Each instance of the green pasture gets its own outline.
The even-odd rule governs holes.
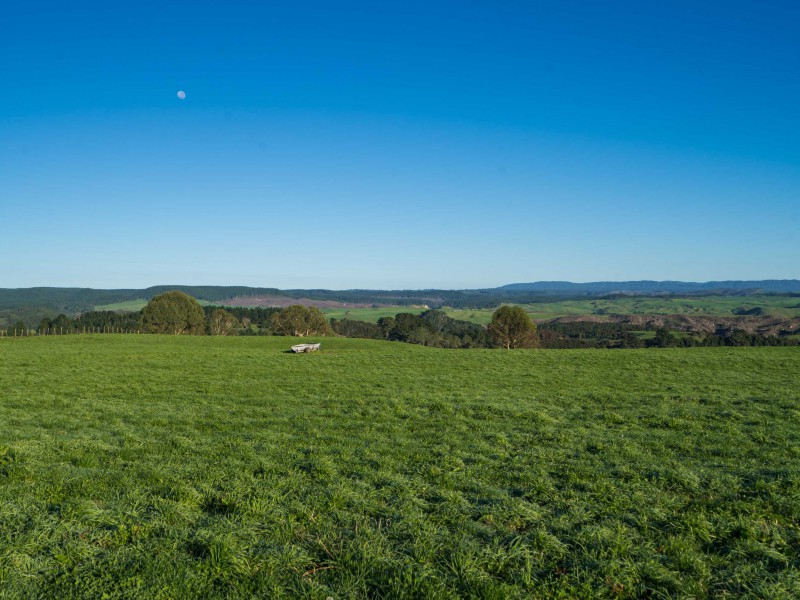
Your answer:
[[[341,308],[321,309],[324,314],[329,318],[343,319],[343,318],[373,322],[377,322],[380,317],[393,317],[397,314],[403,312],[407,312],[415,314],[419,314],[426,309],[420,307],[398,306],[388,306],[373,308]],[[129,301],[97,306],[96,305],[95,310],[103,310],[123,312],[136,312],[141,310],[147,304],[147,300],[132,300]],[[201,300],[197,301],[202,305],[212,304]]]
[[[143,309],[147,305],[148,301],[143,299],[136,299],[127,301],[95,306],[94,309],[98,311],[132,312],[137,312]],[[201,306],[205,306],[213,304],[204,300],[198,300],[198,302]]]
[[[596,351],[445,350],[370,340],[322,339],[322,351],[304,356],[287,353],[291,337],[73,336],[0,340],[0,597],[5,598],[545,598],[800,598],[800,397],[800,351],[796,348],[734,348]]]
[[[762,295],[740,297],[720,296],[677,298],[646,297],[564,300],[522,305],[534,320],[542,321],[559,317],[613,314],[659,314],[666,315],[681,314],[693,316],[735,316],[734,311],[746,311],[761,308],[762,315],[786,318],[800,317],[800,297]],[[393,316],[399,312],[411,312],[418,314],[424,310],[399,306],[363,309],[328,309],[324,311],[329,317],[354,319],[375,322],[381,317]],[[444,306],[443,310],[451,317],[484,325],[489,323],[494,309],[459,309]]]
[[[763,315],[787,318],[800,317],[800,297],[762,295],[758,296],[705,296],[680,298],[666,297],[628,297],[608,299],[588,299],[564,300],[522,305],[534,320],[545,320],[566,316],[575,316],[613,314],[682,314],[696,316],[734,316],[734,310],[761,309]],[[322,309],[328,318],[361,320],[371,322],[403,312],[418,314],[427,309],[420,307],[398,306],[384,306],[375,308],[342,308]],[[444,307],[444,311],[453,318],[485,325],[489,323],[494,309],[459,309]],[[97,306],[95,310],[140,311],[146,304],[146,300],[133,300],[125,302]],[[209,303],[200,301],[204,305]]]
[[[496,309],[456,309],[449,307],[444,307],[443,310],[452,318],[484,325],[488,325],[491,321],[492,315]]]
[[[763,316],[800,317],[800,297],[760,295],[751,296],[709,296],[687,297],[638,297],[591,300],[565,301],[547,309],[575,311],[579,314],[603,314],[603,312],[621,314],[680,314],[692,316],[734,316],[737,310],[761,309]],[[531,305],[532,310],[540,310],[540,304]]]
[[[149,301],[142,299],[135,299],[137,300],[132,300],[96,306],[93,308],[98,311],[136,312],[140,311]]]
[[[670,297],[633,297],[629,298],[565,300],[522,305],[534,320],[546,320],[558,317],[613,314],[654,314],[669,315],[680,314],[692,316],[735,316],[735,311],[746,311],[754,309],[761,309],[762,316],[770,316],[786,318],[800,317],[800,298],[788,296],[763,296],[742,297],[720,296],[674,298]],[[451,317],[483,324],[489,324],[493,309],[460,309],[444,308]]]
[[[374,308],[345,308],[321,309],[327,318],[348,319],[372,322],[374,323],[383,317],[393,317],[400,313],[406,313],[419,314],[428,309],[414,306],[385,306]]]

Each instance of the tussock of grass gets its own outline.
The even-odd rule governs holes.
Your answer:
[[[74,336],[0,342],[0,597],[224,597],[532,597],[799,597],[798,552],[800,545],[800,401],[797,390],[800,354],[796,348],[738,348],[643,351],[449,351],[365,340],[326,339],[320,353],[298,356],[285,353],[287,338],[176,338],[153,336]]]

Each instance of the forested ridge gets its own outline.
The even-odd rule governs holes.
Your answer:
[[[362,289],[340,290],[312,289],[282,289],[264,287],[161,285],[140,289],[104,289],[48,287],[16,288],[0,288],[0,311],[39,309],[75,315],[92,310],[97,306],[136,300],[148,300],[171,289],[181,291],[201,301],[218,302],[234,298],[266,296],[334,301],[357,304],[424,305],[437,308],[445,305],[458,308],[493,308],[504,302],[523,303],[551,301],[556,297],[564,298],[638,293],[643,294],[738,294],[786,292],[800,295],[800,280],[765,280],[761,281],[732,281],[699,283],[685,282],[607,282],[585,283],[557,282],[537,282],[525,284],[511,284],[495,288],[455,290],[428,289],[412,290],[376,290]]]

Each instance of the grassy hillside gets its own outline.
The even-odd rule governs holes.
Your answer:
[[[96,306],[92,308],[97,311],[107,311],[130,312],[137,312],[143,309],[149,301],[141,299],[135,299],[133,300],[129,300]]]
[[[366,340],[324,339],[322,353],[288,355],[289,338],[117,336],[103,335],[0,340],[0,597],[312,597],[641,597],[800,597],[800,435],[799,352],[792,348],[745,348],[631,351],[450,351]]]
[[[392,317],[399,313],[404,312],[419,314],[427,309],[421,308],[395,305],[375,308],[327,308],[321,309],[326,317],[340,319],[344,318],[353,319],[371,322],[377,322],[379,318],[391,316]],[[139,311],[147,304],[147,300],[133,300],[129,301],[96,306],[95,309],[101,311],[106,310],[110,311],[131,312]],[[208,305],[212,303],[200,300],[200,305]],[[491,316],[491,311],[488,312],[489,316]]]
[[[631,315],[640,314],[706,316],[731,317],[741,315],[771,316],[785,318],[800,317],[800,298],[791,296],[752,295],[743,297],[731,296],[704,296],[680,298],[658,297],[626,297],[603,299],[573,299],[522,305],[534,320],[546,320],[560,317],[611,314]],[[412,312],[417,314],[423,310],[397,306],[377,308],[330,309],[323,311],[330,316],[338,318],[347,318],[375,322],[382,316],[392,316],[399,312]],[[453,318],[481,324],[488,324],[495,309],[461,309],[444,307],[445,312]]]
[[[410,306],[387,306],[376,308],[367,308],[345,309],[341,308],[321,309],[324,314],[329,318],[343,319],[343,318],[366,321],[376,323],[381,317],[393,317],[400,313],[406,313],[419,314],[425,311],[425,308]]]
[[[147,304],[149,300],[139,299],[134,299],[121,302],[95,306],[93,310],[102,311],[133,312],[137,312],[143,309]],[[206,306],[212,304],[211,302],[201,299],[197,302],[202,306]]]
[[[667,297],[636,297],[564,299],[522,305],[535,320],[545,320],[558,317],[611,314],[645,314],[731,317],[737,315],[771,316],[785,318],[800,317],[800,296],[751,295],[747,296],[700,296],[679,298]],[[327,316],[339,319],[344,318],[375,322],[381,317],[395,315],[400,312],[421,313],[423,308],[404,306],[382,306],[378,308],[335,308],[323,309]],[[494,309],[463,309],[444,307],[445,311],[453,318],[481,324],[489,324]],[[95,306],[95,310],[137,311],[144,307],[147,302],[144,298]],[[201,300],[202,305],[210,302]]]
[[[545,320],[558,317],[611,314],[631,315],[642,314],[705,316],[731,317],[739,314],[744,315],[749,314],[787,318],[800,317],[800,298],[789,296],[754,295],[745,297],[727,296],[710,296],[679,298],[659,297],[625,297],[605,299],[594,299],[562,300],[522,305],[529,313],[534,320]],[[492,309],[445,309],[452,318],[486,324],[491,321]]]

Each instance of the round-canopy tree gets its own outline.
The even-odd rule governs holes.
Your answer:
[[[142,310],[140,321],[141,328],[147,333],[178,334],[205,334],[205,319],[203,309],[195,299],[181,291],[170,291],[154,297]]]
[[[222,309],[216,309],[211,312],[208,321],[208,330],[211,335],[228,335],[236,330],[240,324],[234,315]]]
[[[326,321],[324,315],[318,308],[299,305],[292,305],[281,310],[273,315],[271,322],[271,327],[274,332],[280,335],[302,337],[312,335],[328,335],[332,333],[329,325]]]
[[[508,349],[517,348],[530,348],[536,346],[537,340],[535,325],[528,315],[521,307],[505,305],[499,308],[494,312],[488,329],[491,336],[497,345]]]

